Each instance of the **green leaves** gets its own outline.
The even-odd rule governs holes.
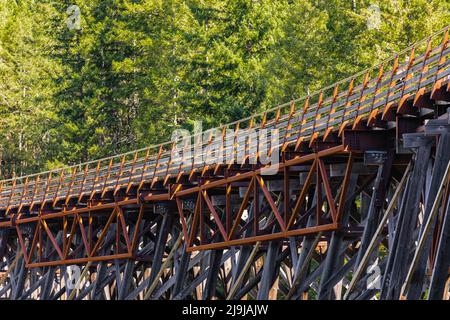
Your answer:
[[[36,2],[0,0],[0,144],[1,176],[6,177],[105,156],[168,140],[173,130],[181,127],[191,129],[194,120],[203,120],[205,128],[235,120],[306,94],[353,74],[384,59],[395,52],[445,26],[450,18],[449,1],[403,0],[356,1],[336,0],[164,0],[76,0],[81,16],[81,30],[70,30],[67,26],[67,3],[47,0]],[[380,18],[371,16],[374,12],[372,5],[379,9]],[[377,25],[370,25],[367,20],[374,18]]]

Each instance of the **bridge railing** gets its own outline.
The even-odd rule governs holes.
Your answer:
[[[205,132],[206,139],[202,139],[201,147],[204,151],[199,155],[192,150],[189,156],[180,159],[175,157],[184,147],[183,143],[174,141],[94,161],[31,175],[0,181],[0,210],[8,211],[12,208],[20,208],[31,205],[36,211],[50,201],[56,202],[63,200],[67,204],[72,200],[79,202],[86,198],[91,199],[97,194],[105,195],[110,190],[114,194],[121,188],[135,186],[142,186],[144,182],[166,181],[168,177],[177,177],[217,166],[224,163],[208,164],[201,157],[205,158],[207,147],[216,147],[225,153],[230,151],[236,157],[243,150],[247,150],[247,154],[255,151],[248,139],[242,140],[248,129],[278,129],[280,137],[279,141],[270,141],[266,152],[272,152],[276,148],[284,149],[290,145],[298,149],[302,143],[310,143],[318,139],[327,139],[332,133],[340,134],[343,129],[351,125],[355,129],[375,119],[381,114],[385,115],[395,107],[401,109],[407,98],[413,97],[415,102],[420,95],[448,81],[450,73],[450,50],[448,43],[448,27],[417,43],[378,65],[307,96],[252,116]],[[230,147],[226,145],[226,129],[234,132],[233,143]],[[191,136],[192,149],[200,135]],[[213,134],[217,131],[223,134]]]

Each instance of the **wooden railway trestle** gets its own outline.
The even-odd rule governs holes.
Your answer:
[[[310,96],[220,128],[219,138],[208,131],[201,147],[218,145],[220,150],[231,148],[232,154],[245,150],[243,164],[197,162],[194,156],[178,163],[173,156],[180,150],[175,141],[117,156],[49,172],[1,181],[0,190],[0,297],[12,299],[239,299],[243,298],[324,299],[436,299],[449,298],[450,236],[450,110],[450,62],[449,33],[448,28],[408,49],[409,59],[401,64],[398,55],[378,66]],[[269,141],[269,153],[278,151],[281,159],[272,175],[264,175],[265,165],[260,161],[252,164],[250,157],[261,158],[261,151],[253,152],[249,142],[240,139],[246,129],[277,129],[280,133],[281,141]],[[82,271],[75,287],[70,286],[69,266],[81,265]],[[234,134],[232,147],[224,145],[225,131],[232,128]],[[381,274],[376,286],[369,283],[375,265]]]

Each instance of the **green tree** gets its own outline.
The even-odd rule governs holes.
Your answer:
[[[0,0],[0,176],[4,177],[67,165],[165,141],[175,128],[191,128],[194,120],[203,120],[207,128],[238,119],[316,90],[371,66],[449,23],[450,1],[426,0],[208,0],[115,0],[37,1]],[[67,24],[69,6],[75,4],[80,8],[81,30],[69,28]]]
[[[24,1],[16,1],[0,0],[0,140],[1,176],[19,175],[45,167],[47,158],[46,152],[49,140],[49,126],[56,118],[52,99],[56,89],[52,79],[60,72],[59,65],[52,60],[50,53],[54,40],[51,35],[51,24],[47,17],[53,14],[53,7],[45,1],[37,3]]]
[[[266,102],[272,105],[305,95],[340,80],[382,61],[412,43],[424,38],[449,24],[450,3],[445,1],[407,0],[352,1],[340,0],[317,0],[315,1],[292,1],[289,5],[289,14],[283,24],[283,35],[279,37],[273,52],[273,57],[265,67],[270,84]],[[377,14],[377,9],[380,15],[378,25],[370,25],[372,15]]]
[[[180,73],[180,79],[178,100],[183,112],[183,121],[187,122],[197,119],[203,119],[207,125],[214,125],[235,120],[249,115],[265,105],[267,86],[267,79],[264,75],[263,66],[271,55],[271,51],[277,39],[281,34],[281,21],[285,19],[287,2],[281,1],[246,1],[232,0],[228,1],[186,1],[187,15],[184,19],[177,18],[177,30],[181,35],[181,40],[177,48],[177,55],[181,59],[183,67]]]

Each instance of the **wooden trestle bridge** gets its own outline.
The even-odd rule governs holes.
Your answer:
[[[223,150],[226,130],[233,130],[232,152],[247,150],[242,163],[207,163],[192,156],[182,162],[173,158],[178,146],[176,141],[112,157],[61,169],[2,181],[0,188],[0,299],[382,299],[449,299],[450,235],[450,109],[450,61],[449,32],[447,28],[418,43],[379,65],[311,95],[220,128],[222,135],[204,138],[203,148],[217,143]],[[255,165],[249,161],[251,155],[263,156],[250,147],[248,139],[239,139],[250,129],[278,129],[280,141],[270,141],[269,153],[279,152],[280,162],[274,175],[261,174],[265,167],[259,160]],[[69,286],[73,265],[79,266],[81,273],[75,286]]]

